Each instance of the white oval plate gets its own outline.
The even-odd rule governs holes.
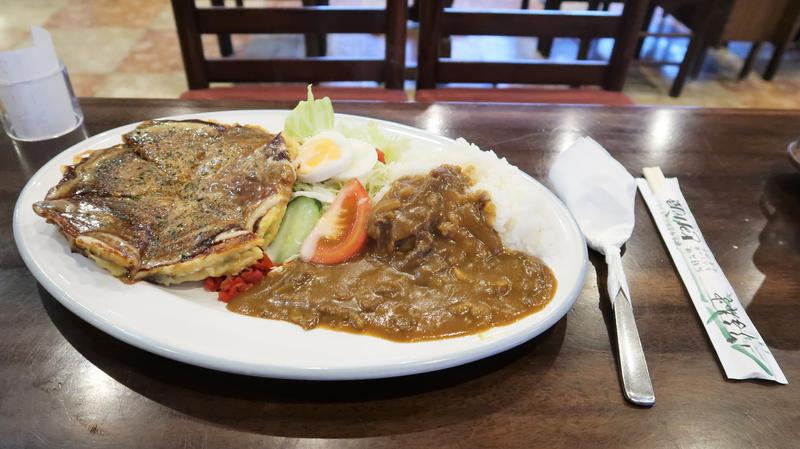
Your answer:
[[[397,343],[373,337],[319,329],[307,331],[291,323],[248,317],[229,312],[214,295],[204,291],[198,282],[168,288],[144,282],[126,286],[81,255],[70,253],[66,243],[55,227],[33,213],[31,204],[44,198],[46,191],[61,179],[60,167],[71,162],[75,155],[85,150],[105,148],[121,142],[121,135],[134,129],[135,123],[101,133],[62,152],[41,168],[29,181],[21,193],[15,208],[13,226],[16,243],[27,266],[41,284],[62,304],[86,321],[112,336],[145,350],[186,363],[228,372],[279,378],[326,380],[381,378],[433,371],[466,363],[492,355],[526,342],[551,327],[569,311],[583,285],[587,264],[586,243],[570,214],[560,201],[542,185],[521,172],[542,194],[537,196],[547,214],[549,233],[557,244],[539,255],[552,269],[559,282],[554,299],[542,310],[509,325],[495,328],[477,335],[417,343]],[[225,123],[257,124],[273,132],[282,129],[287,110],[244,110],[203,113],[170,117],[176,119],[210,119]],[[412,144],[435,148],[453,144],[450,139],[396,123],[374,120],[383,131],[408,137]],[[366,122],[367,118],[337,114],[337,122]]]

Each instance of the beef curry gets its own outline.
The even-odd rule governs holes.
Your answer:
[[[293,322],[307,329],[319,327],[373,335],[396,341],[421,341],[476,333],[495,326],[508,324],[543,308],[551,299],[556,289],[556,278],[544,263],[524,253],[504,248],[500,237],[492,226],[493,206],[486,193],[470,191],[470,181],[460,168],[444,165],[425,175],[399,178],[375,205],[368,229],[370,239],[364,251],[346,262],[336,265],[318,265],[296,261],[285,264],[229,303],[228,308],[241,314]]]

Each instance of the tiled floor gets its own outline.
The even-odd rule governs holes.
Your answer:
[[[44,26],[51,32],[60,56],[67,65],[75,89],[80,96],[141,97],[176,97],[187,88],[169,0],[0,0],[0,50],[23,46],[29,41],[28,28],[32,25]],[[749,45],[733,43],[729,48],[710,51],[699,79],[689,82],[680,98],[674,99],[666,95],[678,67],[635,66],[630,72],[625,91],[637,104],[674,104],[728,107],[800,108],[800,52],[796,49],[788,54],[776,79],[767,83],[759,75],[769,57],[770,48],[766,45],[758,58],[755,71],[745,80],[737,82],[737,75]],[[535,39],[491,37],[462,37],[453,41],[453,57],[471,59],[538,58]],[[234,46],[239,55],[270,57],[299,57],[304,53],[302,36],[234,36]],[[383,43],[381,37],[354,35],[330,35],[329,54],[348,55],[365,52],[377,56],[381,56]],[[646,43],[644,55],[649,58],[680,60],[686,47],[686,40],[670,39],[651,40]],[[553,58],[570,60],[577,51],[577,41],[568,39],[556,40]],[[491,2],[492,7],[519,7],[519,0],[457,0],[456,6]],[[599,41],[594,45],[591,56],[607,57],[612,42]],[[246,4],[265,4],[298,5],[300,0],[248,0]],[[203,36],[207,55],[219,54],[214,36]],[[416,30],[411,28],[408,56],[412,62],[416,54]],[[379,0],[333,0],[334,4],[372,4]],[[666,27],[679,26],[667,19]],[[571,6],[581,8],[579,3]]]

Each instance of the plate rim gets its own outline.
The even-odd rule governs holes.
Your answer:
[[[15,243],[25,265],[39,283],[61,304],[80,318],[106,334],[142,350],[173,360],[217,371],[261,377],[304,380],[354,380],[388,378],[430,372],[462,365],[495,355],[527,342],[550,329],[566,316],[572,308],[585,284],[588,271],[588,251],[584,237],[570,211],[551,190],[524,171],[518,170],[528,179],[541,186],[543,191],[568,216],[570,229],[578,236],[581,253],[580,267],[575,283],[567,294],[566,298],[545,321],[520,333],[499,339],[486,346],[471,347],[450,354],[446,357],[422,361],[415,360],[369,369],[355,367],[334,369],[323,367],[286,368],[285,366],[244,363],[194,351],[173,347],[169,344],[162,344],[150,337],[129,332],[76,301],[65,291],[53,282],[34,259],[28,247],[22,243],[22,201],[37,182],[56,165],[56,160],[68,153],[76,152],[75,147],[86,144],[86,139],[65,149],[52,157],[29,178],[15,202],[12,225]],[[336,117],[369,120],[433,138],[445,142],[452,143],[456,140],[430,131],[400,123],[360,115],[336,113]],[[290,109],[244,109],[208,111],[160,117],[153,120],[196,118],[205,115],[247,113],[287,113]],[[103,140],[143,121],[137,121],[106,130],[87,139]]]

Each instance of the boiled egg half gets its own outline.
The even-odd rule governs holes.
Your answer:
[[[299,149],[296,161],[298,165],[297,172],[298,180],[302,182],[321,182],[329,179],[344,180],[361,177],[367,174],[377,162],[377,153],[372,145],[360,140],[347,138],[338,132],[330,130],[322,132],[306,140]]]

